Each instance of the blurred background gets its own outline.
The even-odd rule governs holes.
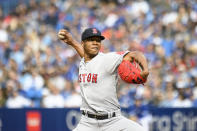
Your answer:
[[[42,113],[52,110],[61,111],[73,109],[79,109],[81,103],[80,90],[78,82],[78,65],[81,59],[72,48],[58,40],[57,33],[62,28],[69,30],[77,41],[81,41],[81,34],[84,29],[88,27],[97,27],[107,39],[103,41],[102,52],[130,50],[131,51],[137,50],[144,53],[149,62],[150,74],[146,85],[131,85],[126,84],[120,80],[118,95],[119,101],[122,108],[125,113],[125,116],[142,124],[149,130],[159,131],[160,126],[154,127],[157,123],[150,127],[151,120],[155,120],[152,113],[152,109],[159,109],[155,112],[159,112],[163,109],[169,109],[174,112],[179,109],[184,111],[190,109],[191,112],[188,119],[183,121],[183,129],[179,125],[180,131],[197,131],[197,37],[197,2],[194,0],[0,0],[0,108],[1,106],[0,114],[2,131],[6,131],[10,130],[4,124],[5,115],[1,112],[12,111],[10,108],[18,110],[30,111],[35,110],[39,112],[39,120],[42,120]],[[169,115],[170,125],[169,129],[165,128],[169,123],[164,119],[165,124],[161,124],[162,131],[175,130],[175,128],[171,128],[176,122],[171,120],[172,114],[167,111],[165,115]],[[43,126],[38,129],[30,129],[25,122],[24,125],[24,130],[31,131],[48,131]],[[195,121],[189,122],[190,124],[186,122],[190,118]],[[24,121],[28,120],[28,114],[27,112]],[[75,127],[74,126],[64,130],[66,131]],[[57,131],[61,129],[53,128]]]

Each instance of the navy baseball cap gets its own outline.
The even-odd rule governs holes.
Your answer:
[[[81,39],[82,41],[88,39],[86,38],[94,37],[95,36],[100,37],[101,40],[104,40],[106,38],[100,34],[102,33],[97,29],[95,28],[87,28],[82,34]]]

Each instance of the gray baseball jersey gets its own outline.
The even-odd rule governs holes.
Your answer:
[[[142,126],[141,126],[137,123],[126,118],[121,115],[120,110],[120,106],[118,102],[117,93],[117,88],[118,78],[117,69],[118,65],[122,62],[123,57],[128,51],[127,52],[123,52],[119,53],[114,52],[105,54],[104,53],[100,53],[88,62],[85,62],[83,57],[80,63],[79,70],[79,78],[80,86],[81,90],[82,102],[81,110],[83,110],[91,112],[94,114],[109,114],[113,112],[116,112],[116,117],[110,117],[107,119],[103,120],[99,120],[91,118],[85,115],[82,115],[81,119],[78,124],[76,128],[72,131],[145,131]]]
[[[100,53],[88,62],[85,62],[83,57],[80,63],[79,70],[79,78],[81,93],[82,99],[82,103],[81,110],[85,110],[98,113],[115,111],[120,109],[120,106],[118,102],[117,93],[117,88],[118,78],[117,69],[118,65],[122,62],[123,57],[128,51],[124,52],[118,52],[120,53],[114,52],[109,53],[103,54],[105,53]]]

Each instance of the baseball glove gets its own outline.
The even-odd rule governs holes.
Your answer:
[[[146,82],[146,78],[145,80],[141,75],[140,76],[141,70],[139,66],[135,61],[133,62],[128,61],[124,60],[123,60],[119,66],[118,69],[118,73],[121,79],[126,82],[129,83],[138,84],[142,84]]]

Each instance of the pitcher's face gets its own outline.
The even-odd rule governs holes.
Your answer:
[[[82,42],[82,45],[84,49],[85,54],[92,58],[98,54],[100,50],[101,46],[101,41],[100,37],[92,37],[88,38]]]

